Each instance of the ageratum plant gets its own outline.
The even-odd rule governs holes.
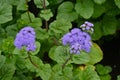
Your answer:
[[[103,53],[101,49],[95,41],[99,41],[102,36],[111,35],[115,34],[115,33],[119,28],[119,17],[115,17],[120,15],[120,1],[118,0],[66,0],[11,0],[0,0],[0,57],[0,80],[111,80],[112,76],[108,74],[113,70],[110,67],[97,64],[103,59]],[[119,75],[118,78],[119,80]]]

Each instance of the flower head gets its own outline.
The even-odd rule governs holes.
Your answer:
[[[70,53],[72,53],[79,54],[81,50],[83,50],[87,52],[89,52],[92,45],[91,40],[91,38],[89,34],[85,32],[83,32],[79,29],[77,28],[75,28],[71,30],[72,31],[68,33],[63,36],[62,41],[63,45],[69,45],[70,47]]]
[[[24,46],[26,46],[26,50],[29,51],[34,51],[36,49],[35,40],[35,34],[34,29],[28,26],[29,27],[26,27],[20,30],[18,34],[17,33],[16,37],[14,41],[14,45],[19,49],[20,49]]]
[[[84,31],[93,33],[92,32],[94,31],[93,26],[95,26],[91,23],[87,21],[85,23],[80,26],[80,28]]]

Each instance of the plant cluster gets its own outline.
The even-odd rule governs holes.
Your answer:
[[[118,25],[119,25],[120,18],[116,17],[120,15],[120,0],[64,0],[0,0],[0,57],[0,80],[111,80],[111,76],[108,74],[113,70],[109,66],[105,66],[98,64],[103,58],[103,53],[99,46],[93,40],[99,40],[102,36],[115,34],[116,30],[120,29]],[[119,79],[119,75],[117,78]]]

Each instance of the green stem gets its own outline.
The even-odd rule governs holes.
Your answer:
[[[48,21],[45,20],[45,27],[48,32]],[[46,10],[46,5],[45,0],[43,0],[43,9]]]
[[[71,56],[67,59],[66,60],[63,64],[62,66],[62,70],[63,70],[65,66],[68,62],[70,59],[71,61],[72,55],[69,55]]]
[[[52,37],[52,39],[54,42],[54,44],[58,46],[59,44],[59,43],[55,37]]]
[[[31,57],[29,51],[28,53],[28,57],[31,63],[37,68],[38,68],[38,65],[34,63]]]
[[[28,19],[29,17],[30,22],[32,22],[32,18],[31,20],[29,9],[27,9]],[[28,0],[26,0],[26,4],[28,5]]]

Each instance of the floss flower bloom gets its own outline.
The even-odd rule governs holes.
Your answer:
[[[80,27],[83,31],[92,32],[94,31],[93,26],[95,26],[91,23],[87,21],[85,23],[80,26]]]
[[[83,50],[87,52],[89,52],[92,45],[91,40],[91,38],[89,34],[85,32],[83,32],[79,29],[77,28],[75,28],[71,30],[72,31],[68,33],[63,36],[62,40],[62,44],[65,45],[69,45],[70,47],[70,53],[72,53],[79,54],[81,50]]]
[[[26,50],[29,51],[35,51],[36,47],[35,42],[35,34],[34,29],[28,26],[29,27],[26,27],[20,30],[19,32],[16,36],[15,40],[14,41],[14,45],[19,49],[20,49],[24,46],[26,46]]]

